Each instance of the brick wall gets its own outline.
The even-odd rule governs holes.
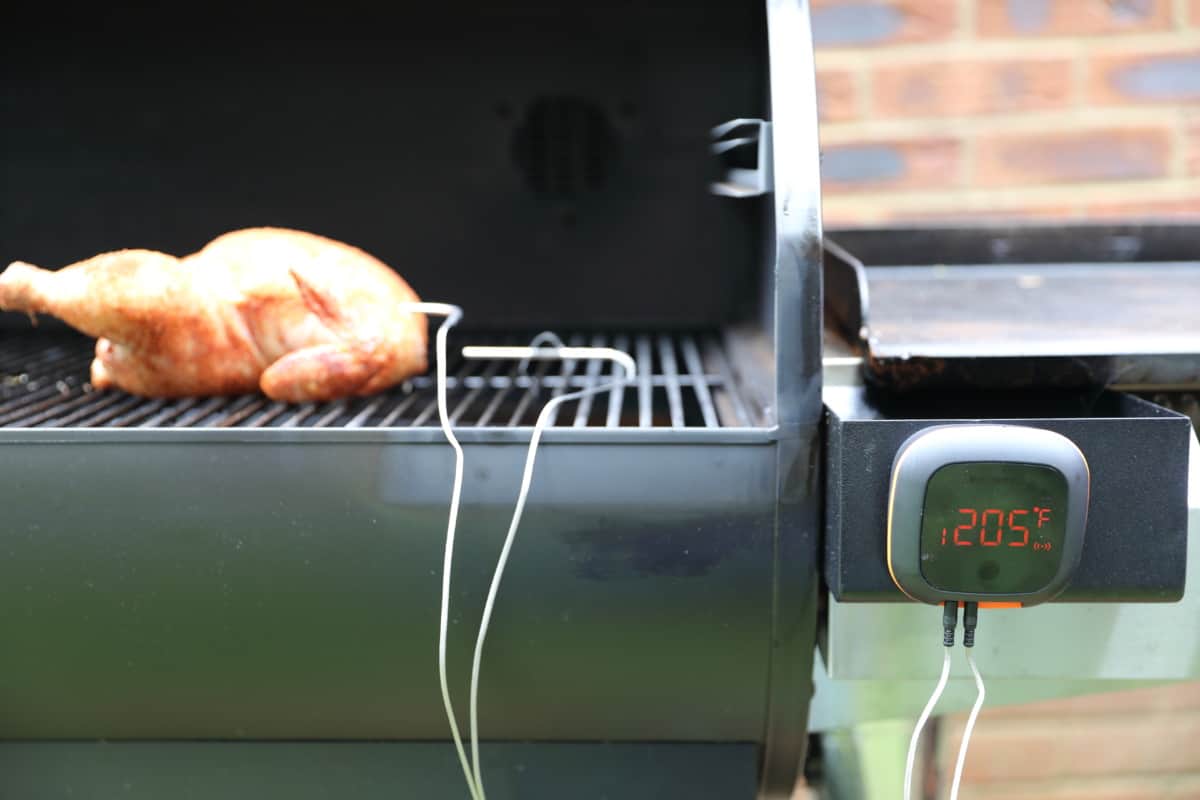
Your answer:
[[[827,226],[935,219],[1156,216],[1200,218],[1200,0],[812,0],[820,98],[824,205]]]
[[[1200,0],[812,0],[820,102],[824,212],[827,226],[944,220],[1147,217],[1200,219]],[[985,711],[976,730],[964,779],[962,800],[1103,800],[1200,799],[1200,683]],[[936,749],[941,798],[947,794],[964,716],[943,719],[938,731]]]
[[[1200,797],[1200,683],[1186,684],[983,711],[971,740],[960,800],[1194,800]],[[943,720],[938,730],[936,755],[942,798],[947,793],[965,719],[962,714]]]

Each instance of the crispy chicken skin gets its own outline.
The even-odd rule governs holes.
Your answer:
[[[97,389],[115,387],[146,397],[221,395],[261,391],[272,399],[291,402],[322,401],[380,391],[426,369],[427,325],[423,315],[403,310],[400,304],[419,300],[410,287],[391,268],[357,248],[309,233],[277,228],[254,228],[224,234],[184,259],[150,250],[127,250],[105,253],[52,272],[16,261],[0,274],[0,309],[31,314],[48,313],[97,339],[90,380]]]

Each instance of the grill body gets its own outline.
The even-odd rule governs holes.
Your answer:
[[[22,658],[8,664],[8,678],[23,689],[0,723],[0,735],[16,738],[437,740],[446,730],[433,662],[446,520],[454,458],[437,423],[434,381],[423,375],[386,394],[318,405],[287,405],[256,396],[158,401],[91,389],[85,381],[91,343],[82,337],[24,334],[10,337],[0,369],[0,436],[6,456],[0,478],[8,496],[5,529],[20,532],[0,574],[19,609],[5,633]],[[505,580],[482,686],[487,737],[500,740],[755,741],[765,724],[768,663],[762,656],[771,631],[777,473],[775,436],[736,385],[729,356],[716,336],[591,333],[567,338],[628,349],[640,364],[639,382],[563,408],[541,447],[533,494]],[[612,379],[594,364],[455,361],[450,370],[449,407],[467,462],[452,604],[451,650],[457,696],[466,697],[466,672],[487,586],[512,511],[532,421],[550,396]]]
[[[4,205],[30,210],[0,218],[2,257],[59,265],[101,250],[137,245],[185,254],[224,229],[267,224],[305,228],[354,243],[396,265],[427,300],[460,302],[476,329],[459,342],[527,342],[526,330],[553,326],[576,342],[627,348],[640,363],[637,385],[564,408],[543,441],[532,492],[498,603],[484,661],[481,712],[491,798],[558,797],[572,781],[620,797],[789,797],[804,756],[817,618],[821,392],[820,240],[815,93],[806,0],[742,4],[564,4],[547,0],[510,8],[482,2],[427,13],[353,2],[331,14],[212,6],[185,37],[162,35],[153,13],[99,5],[68,24],[45,9],[14,46]],[[148,401],[86,387],[87,342],[10,315],[0,321],[0,498],[4,507],[0,634],[13,658],[0,665],[0,760],[23,795],[64,796],[84,784],[98,797],[187,782],[200,797],[374,795],[408,789],[430,798],[463,796],[437,692],[436,616],[453,455],[437,427],[431,380],[423,376],[380,396],[317,406],[288,406],[257,397]],[[469,653],[484,594],[512,509],[533,418],[548,397],[606,378],[590,365],[452,364],[451,404],[468,463],[450,625],[451,686],[463,714]],[[771,118],[773,195],[741,200],[712,196],[711,127],[735,117]],[[302,782],[300,765],[312,754],[341,766]]]
[[[185,739],[441,739],[446,731],[434,664],[442,553],[453,452],[430,431],[28,432],[6,439],[3,478],[6,495],[7,553],[0,571],[0,601],[12,611],[2,628],[12,654],[3,671],[9,688],[0,734],[10,738]],[[724,432],[714,437],[609,436],[589,432],[548,434],[529,507],[504,582],[484,664],[481,714],[487,739],[755,741],[764,726],[773,555],[774,447],[762,432]],[[487,585],[512,509],[525,450],[525,432],[476,436],[464,433],[468,469],[454,579],[450,654],[457,697],[465,701],[470,652]]]

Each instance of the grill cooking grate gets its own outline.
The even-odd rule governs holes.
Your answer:
[[[259,395],[150,401],[117,391],[95,391],[87,382],[93,344],[83,337],[37,333],[5,334],[0,346],[0,428],[263,428],[267,427],[342,428],[437,427],[438,421],[433,374],[417,377],[383,394],[319,404],[284,404]],[[729,359],[716,335],[640,334],[576,335],[565,340],[571,345],[611,346],[632,353],[638,364],[639,376],[636,383],[563,405],[553,423],[559,427],[635,427],[712,428],[753,425],[746,406],[735,390]],[[545,401],[559,394],[608,381],[620,368],[601,361],[534,362],[524,373],[515,361],[465,361],[455,355],[461,345],[451,345],[448,392],[450,415],[456,427],[502,427],[531,426]],[[471,344],[528,344],[530,336],[472,337]]]

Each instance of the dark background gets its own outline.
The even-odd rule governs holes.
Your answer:
[[[733,117],[765,115],[764,22],[760,4],[496,3],[480,1],[441,10],[413,4],[336,3],[321,6],[197,4],[178,10],[51,6],[11,18],[4,27],[0,103],[0,265],[18,259],[55,268],[106,250],[140,246],[185,255],[226,230],[265,224],[300,228],[358,245],[399,269],[424,299],[460,303],[475,326],[604,325],[710,326],[741,317],[757,281],[760,203],[711,197],[706,188],[717,166],[708,151],[709,127]]]

